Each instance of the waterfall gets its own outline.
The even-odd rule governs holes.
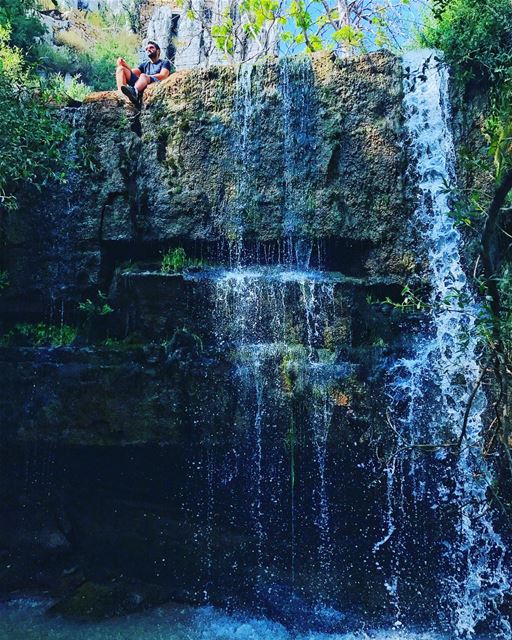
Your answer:
[[[461,238],[449,215],[450,201],[446,186],[455,182],[455,151],[450,129],[450,106],[447,68],[433,51],[415,51],[404,55],[406,128],[415,165],[418,193],[415,223],[424,235],[428,251],[431,290],[429,323],[416,338],[412,354],[398,362],[393,370],[391,419],[397,431],[397,449],[386,468],[388,500],[383,538],[373,547],[376,560],[386,546],[392,550],[386,585],[394,603],[398,626],[400,613],[399,586],[405,564],[408,542],[397,531],[408,519],[415,520],[404,500],[404,486],[410,481],[416,508],[423,503],[431,514],[451,524],[445,536],[439,579],[441,594],[439,608],[447,609],[448,614],[438,612],[458,637],[470,637],[480,622],[491,622],[500,637],[510,637],[510,626],[496,611],[511,585],[504,565],[505,545],[494,527],[493,512],[488,500],[493,469],[483,453],[486,399],[482,391],[476,392],[467,421],[467,429],[459,450],[456,444],[461,437],[466,409],[480,376],[479,362],[482,350],[475,322],[479,310],[463,270],[460,252]],[[435,453],[433,458],[420,450],[426,443]],[[456,510],[456,515],[448,515],[451,508]]]
[[[238,165],[236,172],[236,207],[231,218],[228,233],[230,237],[240,241],[242,237],[244,228],[244,214],[251,206],[250,197],[254,195],[255,189],[252,164],[254,155],[253,149],[257,141],[256,135],[250,132],[257,132],[258,91],[254,97],[252,87],[255,68],[253,64],[244,64],[239,66],[236,79],[234,119],[237,126],[234,144],[234,155]]]
[[[307,226],[306,221],[315,207],[313,194],[307,186],[313,182],[311,173],[314,166],[314,155],[316,148],[316,119],[315,88],[312,64],[309,56],[297,59],[282,58],[279,63],[277,78],[266,77],[269,71],[265,65],[245,63],[238,66],[235,91],[233,152],[236,162],[236,189],[235,208],[228,233],[240,237],[246,231],[252,217],[258,216],[259,194],[265,187],[258,172],[264,146],[278,138],[281,154],[275,158],[276,165],[275,170],[282,174],[281,198],[280,207],[282,211],[282,236],[288,240],[288,255],[302,261],[302,267],[308,263],[308,256],[301,254],[304,248],[312,244],[297,237]],[[271,85],[277,79],[277,92],[280,103],[280,126],[271,132],[264,132],[262,125],[268,117],[267,82]]]
[[[311,419],[312,427],[312,438],[314,446],[314,452],[318,473],[318,483],[315,490],[316,496],[315,504],[316,510],[315,524],[319,533],[318,558],[320,569],[325,577],[324,588],[326,588],[331,571],[331,563],[334,550],[331,542],[328,485],[328,470],[327,447],[334,406],[334,400],[328,386],[320,385],[314,389],[312,415]]]
[[[218,326],[217,339],[220,344],[231,342],[239,348],[265,343],[278,348],[295,343],[312,350],[322,345],[324,328],[335,320],[335,280],[317,271],[277,267],[241,267],[216,273],[214,279],[214,301]]]
[[[199,282],[209,299],[204,316],[205,360],[210,358],[227,391],[217,401],[199,408],[200,418],[193,423],[200,451],[193,454],[198,468],[190,474],[204,492],[199,500],[193,490],[185,501],[194,518],[204,600],[215,603],[222,579],[235,605],[271,617],[277,612],[268,601],[283,600],[293,616],[297,602],[341,609],[350,616],[362,609],[372,622],[387,623],[390,610],[394,615],[394,633],[409,633],[403,627],[434,622],[458,637],[471,637],[484,621],[505,638],[509,630],[497,611],[509,587],[504,547],[488,499],[493,470],[480,449],[488,401],[481,390],[475,394],[461,448],[457,447],[468,403],[480,375],[479,361],[483,348],[478,338],[476,318],[480,311],[462,267],[461,239],[448,214],[451,202],[445,186],[455,181],[455,152],[451,134],[447,70],[430,51],[405,56],[405,123],[418,197],[413,221],[425,241],[421,244],[429,261],[430,298],[420,324],[406,323],[413,336],[383,338],[377,346],[364,298],[373,281],[331,273],[310,265],[315,259],[312,242],[296,235],[307,209],[308,159],[314,150],[315,97],[309,61],[280,61],[277,92],[265,65],[242,65],[237,73],[233,120],[234,188],[227,205],[233,207],[224,232],[230,249],[223,266],[209,266],[182,276]],[[270,93],[283,118],[274,133],[278,137],[277,170],[282,171],[282,240],[262,242],[251,236],[250,215],[258,215],[259,157],[269,131],[259,131]],[[405,350],[389,369],[387,389],[377,388],[396,349]],[[378,405],[387,392],[387,420],[379,424]],[[384,460],[382,477],[375,473],[376,460]],[[391,453],[386,448],[395,433],[397,442]],[[225,544],[222,536],[232,536],[237,543]],[[300,609],[311,623],[307,605]]]
[[[224,352],[228,352],[233,363],[233,383],[240,399],[237,437],[246,441],[238,446],[239,455],[243,450],[249,483],[248,510],[254,526],[253,559],[258,568],[256,591],[267,589],[274,579],[275,567],[286,564],[291,586],[295,579],[295,557],[296,533],[300,534],[301,520],[311,517],[302,511],[302,496],[297,500],[296,473],[295,464],[297,429],[302,430],[310,442],[316,473],[311,477],[312,523],[317,530],[315,560],[319,584],[326,581],[333,549],[330,538],[329,503],[329,478],[327,446],[334,403],[331,386],[334,381],[347,374],[346,367],[319,358],[318,353],[324,345],[324,328],[335,323],[337,311],[335,283],[327,274],[285,266],[267,267],[258,266],[240,267],[215,273],[211,281],[216,332],[215,342]],[[307,415],[297,414],[293,408],[293,397],[305,389],[312,401]],[[287,551],[279,552],[269,544],[277,526],[288,540]],[[278,504],[286,505],[289,515],[288,525],[284,521],[286,516],[279,512]],[[284,435],[282,423],[291,425]],[[324,593],[318,593],[319,601],[324,600]]]

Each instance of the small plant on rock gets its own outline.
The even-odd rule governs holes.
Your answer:
[[[42,322],[38,323],[22,323],[16,324],[14,328],[6,334],[0,338],[0,346],[23,345],[28,345],[38,347],[60,347],[70,345],[75,339],[77,335],[77,328],[65,324],[57,325],[48,324]]]
[[[178,247],[173,250],[169,250],[163,254],[161,268],[162,273],[174,273],[181,270],[185,267],[186,263],[186,252],[182,247]]]
[[[204,262],[200,259],[195,259],[187,257],[185,250],[181,246],[163,253],[161,267],[161,272],[165,274],[174,273],[181,271],[184,269],[192,267],[202,267]]]
[[[99,321],[114,312],[113,311],[112,307],[108,304],[106,295],[100,291],[98,291],[96,300],[92,300],[89,298],[78,304],[78,310],[83,313],[85,317],[83,325],[88,341],[95,335],[97,337],[101,334],[104,323]]]
[[[7,271],[3,270],[0,270],[0,291],[1,291],[7,288],[10,284],[8,275]]]
[[[80,302],[78,306],[79,311],[84,312],[89,317],[97,317],[104,316],[108,315],[113,312],[112,307],[106,302],[107,298],[105,294],[98,290],[98,300],[95,302],[88,298],[84,302]]]

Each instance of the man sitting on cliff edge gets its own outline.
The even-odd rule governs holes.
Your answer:
[[[116,72],[116,81],[118,90],[132,102],[137,107],[141,107],[142,97],[142,93],[149,84],[162,81],[166,78],[175,70],[169,61],[160,59],[160,47],[155,41],[148,41],[145,50],[149,59],[148,61],[141,64],[136,68],[130,68],[123,58],[118,58]]]

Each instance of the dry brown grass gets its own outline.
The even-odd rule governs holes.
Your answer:
[[[78,52],[86,52],[90,47],[90,42],[87,40],[79,33],[70,29],[71,30],[59,30],[54,35],[54,40],[57,44],[66,46]]]

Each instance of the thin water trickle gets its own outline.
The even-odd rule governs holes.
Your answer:
[[[283,230],[285,236],[290,237],[297,233],[301,217],[310,207],[307,201],[308,194],[304,190],[305,179],[311,167],[311,158],[314,151],[314,137],[315,133],[314,82],[313,71],[310,56],[299,58],[284,58],[280,60],[280,90],[282,102],[283,137],[284,195]]]
[[[237,127],[235,132],[233,154],[237,163],[236,174],[236,205],[229,222],[228,236],[232,239],[230,250],[232,254],[230,258],[230,264],[239,264],[243,247],[243,236],[246,218],[245,212],[255,191],[253,180],[254,157],[253,148],[257,141],[256,131],[257,131],[256,121],[259,104],[259,91],[253,91],[253,83],[257,83],[259,67],[246,63],[239,66],[236,78],[234,120]]]
[[[255,402],[256,406],[254,421],[254,482],[255,488],[252,508],[257,540],[257,561],[260,574],[263,569],[263,548],[265,540],[265,531],[263,523],[262,500],[262,484],[263,442],[262,425],[265,411],[264,400],[265,380],[261,370],[262,364],[259,353],[257,350],[255,356],[251,363],[252,373],[254,377]]]
[[[205,603],[209,602],[209,589],[213,580],[213,565],[212,542],[214,526],[213,522],[215,505],[214,498],[214,481],[213,477],[214,471],[214,467],[211,450],[207,447],[205,464],[206,468],[206,482],[207,486],[206,507],[206,514],[204,532],[206,545],[205,562],[205,574],[206,578],[203,591]]]
[[[327,447],[334,406],[334,402],[328,386],[326,387],[317,387],[314,391],[311,417],[312,439],[314,447],[315,459],[318,471],[318,482],[315,488],[316,498],[316,513],[315,524],[319,533],[319,541],[318,550],[320,571],[327,582],[331,571],[331,564],[334,551],[331,541],[328,484]]]

